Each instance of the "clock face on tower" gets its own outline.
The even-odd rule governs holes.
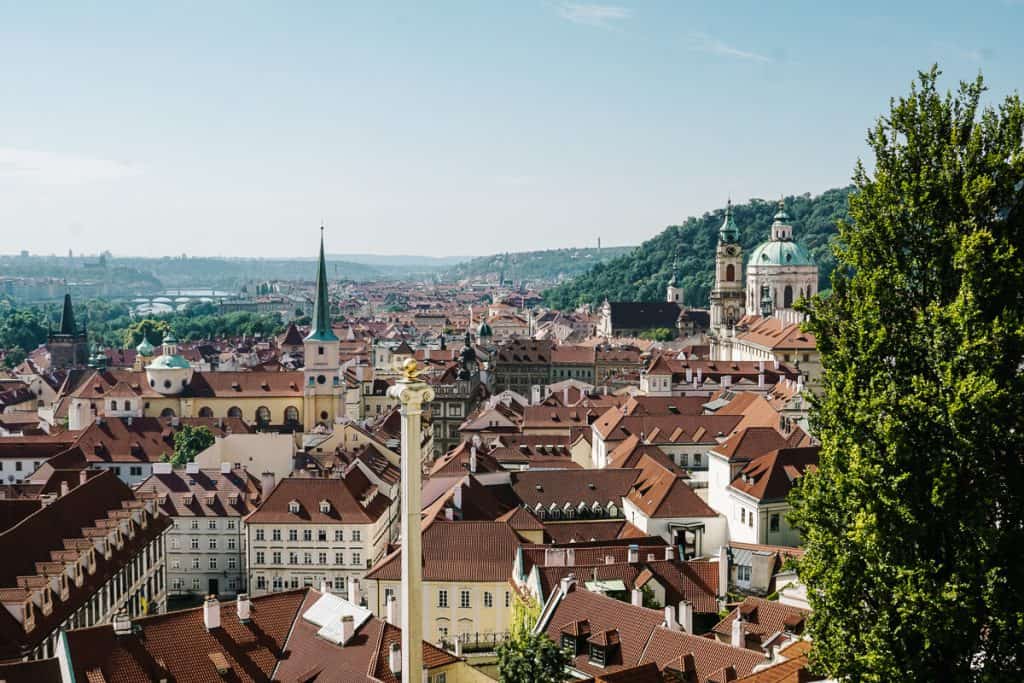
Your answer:
[[[736,254],[738,250],[736,246],[730,246],[725,249],[725,250],[727,254],[732,256]]]

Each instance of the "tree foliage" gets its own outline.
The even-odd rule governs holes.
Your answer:
[[[565,667],[570,663],[569,653],[562,649],[545,634],[529,631],[517,637],[511,638],[500,644],[497,649],[499,680],[503,683],[519,683],[525,681],[536,683],[560,683],[566,679]]]
[[[640,338],[653,341],[669,341],[675,338],[676,334],[674,330],[667,328],[661,327],[642,331],[638,334]]]
[[[1024,462],[1024,258],[1024,146],[1024,108],[1018,96],[1009,97],[996,108],[980,108],[983,80],[961,84],[955,95],[938,91],[938,69],[931,69],[867,134],[875,159],[873,172],[858,163],[850,206],[851,222],[842,222],[831,298],[811,302],[809,328],[816,334],[824,368],[823,393],[811,416],[821,443],[820,466],[794,490],[792,520],[805,538],[806,554],[798,568],[814,611],[809,624],[817,663],[830,676],[855,681],[1017,681],[1024,676]]]
[[[145,318],[136,321],[127,327],[123,333],[125,348],[133,348],[139,345],[144,338],[153,346],[158,347],[166,336],[171,332],[171,325],[165,320],[159,320],[151,318]]]
[[[174,454],[171,461],[174,466],[182,466],[193,461],[197,455],[214,444],[215,438],[211,430],[204,426],[182,425],[174,435]]]
[[[581,304],[599,304],[606,298],[612,301],[662,301],[674,270],[679,286],[684,288],[685,304],[706,308],[713,279],[715,252],[718,232],[724,218],[724,207],[699,217],[690,217],[680,225],[671,226],[630,252],[606,263],[597,264],[584,274],[544,292],[545,303],[559,309],[570,309]],[[846,216],[847,198],[853,188],[830,189],[817,197],[807,194],[786,198],[786,210],[792,220],[795,238],[807,249],[819,269],[821,284],[826,283],[835,263],[830,244],[836,233],[836,222]],[[733,215],[740,232],[740,243],[747,252],[769,238],[772,219],[778,208],[777,200],[752,199],[747,203],[733,205]]]

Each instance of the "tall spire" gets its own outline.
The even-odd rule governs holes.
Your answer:
[[[739,242],[739,231],[732,216],[732,206],[730,197],[727,202],[725,217],[719,233],[719,241],[728,244]]]
[[[327,277],[324,246],[323,225],[320,226],[321,238],[317,276],[316,295],[314,304],[313,325],[312,330],[306,338],[307,340],[328,341],[334,341],[338,340],[331,327]]]
[[[65,293],[62,312],[61,316],[59,333],[63,335],[76,335],[77,331],[71,298],[69,293]]]

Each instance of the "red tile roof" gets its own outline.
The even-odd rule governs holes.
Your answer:
[[[712,632],[726,638],[731,638],[732,622],[742,613],[743,629],[746,640],[759,645],[772,635],[784,631],[800,634],[803,630],[804,622],[810,611],[773,601],[749,596],[732,612],[713,627]]]
[[[423,581],[466,582],[500,582],[510,580],[517,547],[522,541],[508,523],[483,521],[450,521],[435,518],[423,531],[422,541],[423,567]],[[365,577],[369,580],[401,580],[401,548],[382,559]]]
[[[281,480],[260,506],[245,519],[247,524],[283,523],[292,524],[367,524],[375,522],[392,503],[386,496],[378,492],[365,508],[360,499],[362,492],[356,483],[365,484],[367,479],[359,470],[351,470],[345,479],[331,478],[307,478],[289,477]],[[321,512],[320,503],[326,500],[331,504],[328,512]],[[295,500],[299,505],[298,512],[291,512],[288,505]]]
[[[730,484],[731,487],[761,501],[783,500],[787,497],[795,482],[809,469],[816,469],[818,462],[819,446],[811,446],[800,448],[787,448],[775,450],[752,461],[744,466]]]

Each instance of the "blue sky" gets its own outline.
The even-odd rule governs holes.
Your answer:
[[[465,254],[571,246],[636,244],[671,224],[734,200],[822,190],[847,183],[856,158],[865,154],[865,130],[922,68],[939,61],[948,87],[983,70],[994,99],[1019,89],[1024,57],[1024,0],[976,0],[972,2],[561,2],[553,0],[454,2],[324,2],[32,3],[0,1],[0,252],[76,253],[310,256],[323,218],[330,252]]]

